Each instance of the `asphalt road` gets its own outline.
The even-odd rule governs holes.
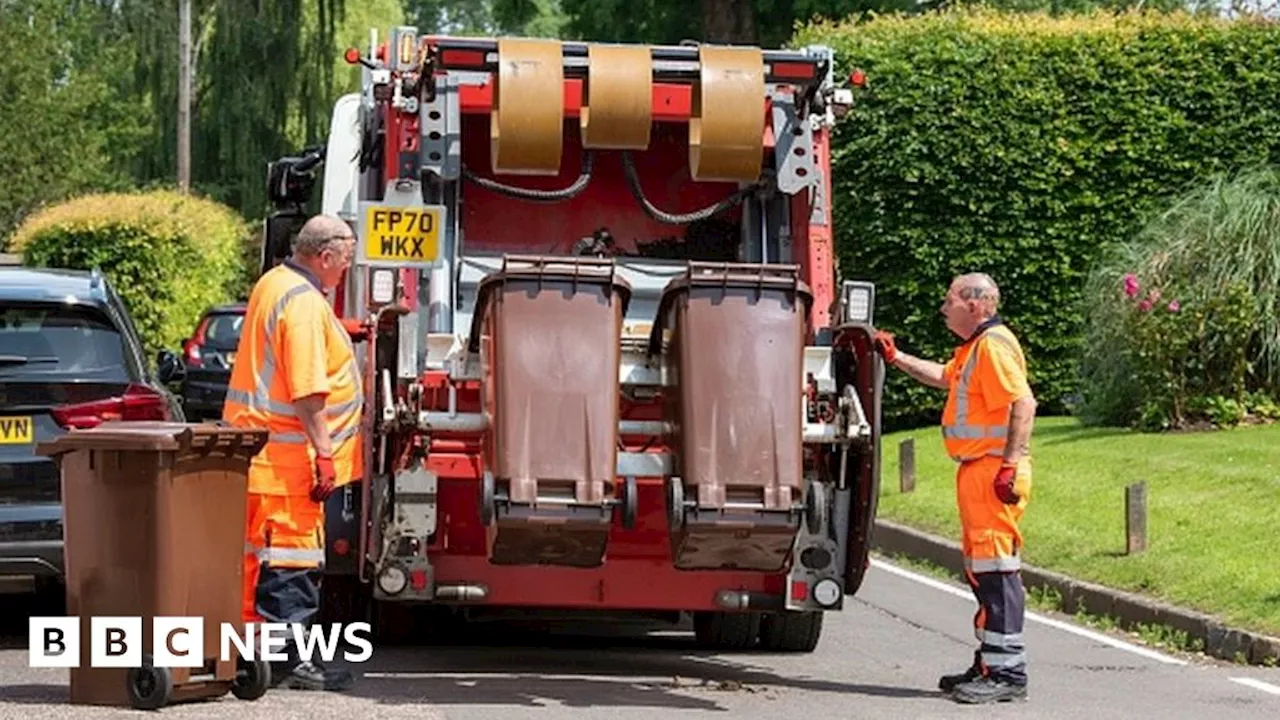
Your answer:
[[[165,708],[164,717],[257,717],[308,718],[404,717],[416,720],[526,718],[553,720],[601,720],[605,718],[771,718],[788,716],[814,720],[856,718],[1185,718],[1280,718],[1280,669],[1247,668],[1194,657],[1164,655],[1033,612],[1025,632],[1031,664],[1030,698],[1025,702],[984,708],[955,705],[935,689],[938,675],[962,669],[971,659],[973,601],[966,590],[877,563],[860,593],[841,614],[829,615],[821,644],[811,655],[707,654],[694,650],[689,635],[671,632],[626,638],[592,637],[566,630],[554,635],[521,635],[490,627],[469,647],[426,646],[378,648],[369,663],[353,666],[358,686],[344,695],[274,691],[252,705],[228,696],[215,701]],[[143,715],[130,711],[67,705],[67,671],[27,668],[25,611],[0,598],[5,634],[0,640],[0,718],[102,718]]]

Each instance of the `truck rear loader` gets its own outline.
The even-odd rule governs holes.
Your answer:
[[[320,177],[320,211],[342,217],[358,232],[354,264],[332,299],[339,316],[368,319],[378,330],[357,348],[362,364],[367,475],[329,500],[326,537],[325,614],[335,621],[372,618],[381,638],[394,637],[404,609],[420,605],[477,620],[506,612],[690,620],[700,645],[808,652],[818,643],[825,612],[839,611],[864,580],[879,484],[882,363],[872,347],[875,286],[839,277],[832,238],[830,132],[851,104],[853,88],[835,79],[834,54],[826,47],[780,50],[700,44],[661,46],[567,42],[547,39],[424,37],[414,27],[394,27],[387,41],[347,51],[347,61],[360,67],[363,88],[336,101],[327,142],[267,166],[272,212],[265,223],[262,270],[284,260]]]

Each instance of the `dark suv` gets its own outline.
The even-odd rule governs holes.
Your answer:
[[[183,360],[185,364],[185,377],[181,390],[184,409],[189,419],[193,421],[220,419],[247,305],[240,303],[209,308],[201,317],[192,336],[183,342]]]
[[[104,276],[96,272],[0,266],[0,590],[60,588],[63,572],[61,486],[59,471],[51,459],[35,454],[36,444],[54,439],[73,428],[90,428],[106,420],[185,420],[179,401],[165,386],[182,378],[182,362],[171,352],[159,351],[159,372],[153,376],[144,357],[143,345],[123,303]]]

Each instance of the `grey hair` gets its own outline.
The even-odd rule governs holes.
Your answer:
[[[315,215],[305,223],[292,242],[292,249],[295,254],[305,256],[316,256],[339,240],[350,240],[355,238],[351,228],[343,219],[330,215]]]
[[[958,286],[958,293],[961,298],[967,300],[979,300],[988,301],[992,310],[998,306],[1000,298],[999,288],[993,279],[986,273],[969,273],[956,277],[955,282]]]

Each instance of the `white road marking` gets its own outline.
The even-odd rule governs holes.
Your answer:
[[[1275,695],[1280,695],[1280,687],[1269,683],[1251,678],[1241,677],[1229,678],[1234,682],[1244,685]]]
[[[1049,618],[1033,612],[1026,612],[1026,619],[1098,642],[1161,662],[1176,665],[1188,665],[1187,661],[1122,641],[1100,633]],[[872,559],[870,564],[886,571],[962,598],[973,600],[972,593],[950,584],[942,582],[890,564],[877,559]]]

